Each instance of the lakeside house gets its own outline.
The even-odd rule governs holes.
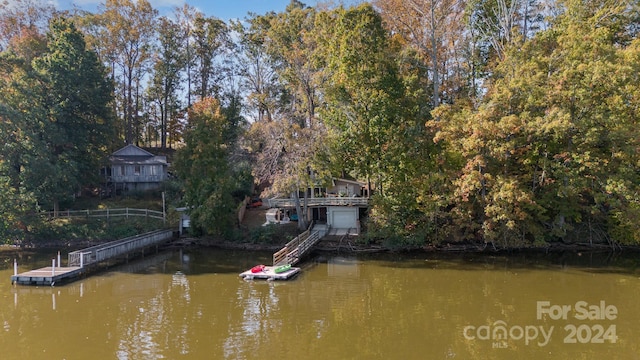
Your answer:
[[[168,164],[166,156],[155,155],[137,146],[130,144],[114,152],[109,158],[109,165],[103,170],[104,180],[103,192],[108,196],[113,193],[118,194],[124,192],[141,191],[145,191],[159,188],[164,181],[168,179]]]
[[[348,232],[351,234],[360,234],[360,218],[364,211],[369,205],[369,192],[365,183],[354,180],[339,178],[333,178],[330,187],[316,187],[307,189],[307,213],[303,214],[308,221],[313,221],[317,224],[325,224],[329,227],[330,232],[338,234]],[[279,208],[289,213],[295,212],[295,200],[290,198],[273,198],[267,200],[269,208]],[[305,194],[300,194],[301,205]]]

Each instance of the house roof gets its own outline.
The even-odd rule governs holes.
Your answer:
[[[332,182],[335,187],[336,182],[340,182],[357,185],[363,186],[367,185],[364,183],[359,181],[341,178],[334,178],[333,177]]]
[[[114,152],[112,155],[117,157],[126,156],[124,157],[133,156],[151,157],[155,156],[151,153],[139,147],[132,144],[130,144]]]
[[[167,165],[166,156],[158,156],[151,153],[134,145],[130,144],[116,151],[111,155],[110,160],[111,164],[115,165],[136,164],[156,164]]]

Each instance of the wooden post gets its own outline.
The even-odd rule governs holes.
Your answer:
[[[17,276],[18,274],[18,270],[17,259],[14,258],[14,276]]]
[[[55,268],[56,262],[55,258],[53,259],[52,260],[52,277],[55,276]]]
[[[80,268],[83,268],[84,253],[82,252],[80,252]]]
[[[162,195],[162,199],[163,217],[163,224],[166,224],[166,212],[165,197],[165,193],[163,190]]]
[[[61,267],[61,258],[60,251],[58,251],[57,256],[57,261],[58,267]]]

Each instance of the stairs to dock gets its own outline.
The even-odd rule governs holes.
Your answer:
[[[313,230],[313,223],[311,226],[305,231],[289,242],[280,250],[273,255],[273,266],[278,266],[286,264],[294,265],[300,261],[300,259],[310,251],[314,245],[318,243],[325,234],[324,230]]]

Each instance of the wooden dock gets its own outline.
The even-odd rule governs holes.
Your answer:
[[[123,262],[137,253],[143,255],[146,248],[154,247],[173,239],[173,230],[159,230],[148,233],[106,243],[69,253],[66,267],[62,267],[59,252],[57,261],[53,258],[51,266],[20,273],[17,270],[17,264],[14,260],[14,275],[10,277],[13,284],[26,285],[45,285],[52,286],[76,280],[81,276],[95,270],[100,264],[108,262]]]
[[[46,267],[29,271],[11,276],[11,281],[13,284],[26,285],[32,285],[53,286],[56,284],[62,284],[66,282],[72,281],[82,275],[87,268],[83,268],[74,266],[72,267]]]
[[[278,266],[266,266],[262,272],[253,273],[250,269],[240,274],[240,278],[241,277],[247,280],[259,279],[268,280],[286,280],[290,279],[296,275],[300,272],[300,268],[296,267],[292,267],[288,270],[281,273],[277,273],[274,271]]]
[[[295,265],[300,261],[325,234],[326,230],[312,230],[314,226],[312,222],[307,230],[289,242],[280,250],[273,254],[273,266],[266,266],[263,271],[255,273],[250,269],[240,274],[241,277],[248,280],[255,279],[278,280],[287,280],[300,273],[300,268],[296,267],[292,267],[287,271],[278,274],[274,270],[278,267],[285,265]]]

